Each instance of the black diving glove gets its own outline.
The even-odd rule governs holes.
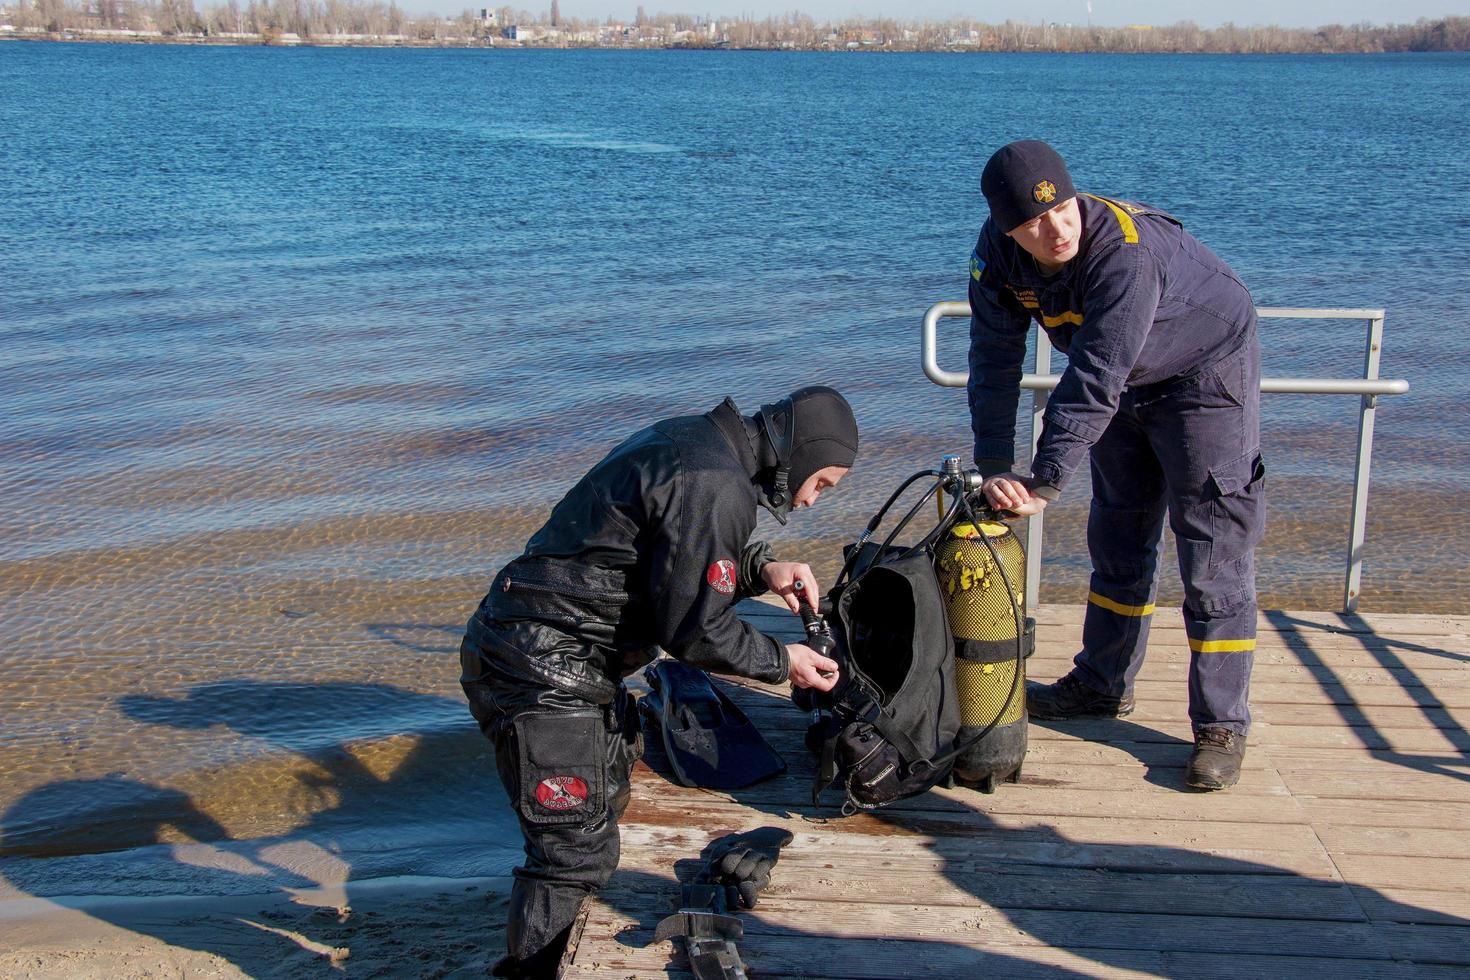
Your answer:
[[[777,862],[781,848],[790,843],[794,837],[789,831],[775,827],[765,827],[718,839],[709,846],[709,856],[703,877],[713,883],[724,885],[727,893],[727,905],[732,909],[738,906],[749,909],[756,906],[758,893],[769,884],[771,872]]]

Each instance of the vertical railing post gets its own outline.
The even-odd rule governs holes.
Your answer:
[[[1360,595],[1363,551],[1366,531],[1366,514],[1370,477],[1373,434],[1377,395],[1362,395],[1360,399],[1359,426],[1352,504],[1343,609],[1345,613],[1355,613]],[[1379,374],[1384,318],[1381,314],[1371,319],[1366,344],[1363,378],[1377,381]]]
[[[1026,542],[1025,604],[1027,615],[1033,615],[1039,604],[1039,591],[1044,523],[1043,514],[1036,514],[1028,519]],[[1049,391],[1044,388],[1035,388],[1032,394],[1031,425],[1030,437],[1031,445],[1031,459],[1035,457],[1041,434],[1045,409],[1049,398]],[[1034,373],[1039,376],[1049,375],[1051,347],[1046,338],[1038,330],[1035,334],[1036,342]]]

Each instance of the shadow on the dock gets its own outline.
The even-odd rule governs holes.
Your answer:
[[[741,915],[748,936],[740,946],[754,976],[868,978],[939,975],[1086,976],[1126,971],[1191,976],[1292,976],[1331,965],[1351,973],[1412,977],[1426,964],[1470,964],[1461,940],[1470,921],[1440,908],[1421,908],[1372,888],[1344,883],[1314,848],[1295,855],[1267,824],[1234,826],[1229,815],[1208,816],[1210,801],[1237,798],[1180,792],[1177,827],[1195,822],[1204,841],[1198,850],[1147,841],[1158,829],[1129,827],[1134,818],[1079,810],[1076,816],[992,819],[985,810],[1021,788],[1003,787],[992,797],[965,792],[928,794],[885,809],[839,818],[835,805],[814,811],[807,802],[812,759],[788,753],[788,776],[729,795],[753,812],[739,827],[754,826],[762,813],[787,823],[802,818],[819,842],[787,848],[759,908]],[[616,939],[625,946],[645,947],[659,918],[672,910],[676,892],[668,880],[632,869],[619,871],[603,898],[638,925]],[[1133,753],[1148,767],[1148,783],[1179,790],[1190,743],[1133,723],[1111,721],[1106,743]],[[777,695],[741,688],[737,694],[754,712],[771,719],[791,706]],[[1234,856],[1252,850],[1294,854],[1290,867]],[[1060,828],[1081,820],[1098,829],[1101,840],[1078,839]],[[669,975],[687,976],[684,951],[670,949]],[[691,853],[673,867],[684,881],[700,868]],[[832,831],[830,856],[822,854],[823,819]],[[1176,798],[1141,786],[1154,802]],[[726,832],[717,824],[703,828],[715,836]],[[1278,798],[1261,797],[1265,809]]]
[[[885,978],[930,975],[939,965],[948,970],[967,970],[982,966],[988,970],[1005,969],[1007,977],[1034,974],[1036,965],[996,950],[983,952],[962,944],[931,940],[896,940],[889,936],[874,936],[869,944],[860,936],[836,936],[821,931],[818,923],[810,931],[772,926],[762,918],[762,907],[771,905],[769,898],[752,910],[737,912],[747,938],[735,942],[753,977],[854,978]],[[672,911],[670,882],[648,872],[620,869],[601,899],[637,923],[636,929],[626,929],[612,939],[627,949],[644,949],[652,946],[651,932],[661,918]],[[687,976],[690,970],[684,940],[675,939],[661,945],[668,949],[669,963],[663,976]],[[680,882],[692,880],[702,862],[682,859],[674,867]],[[1093,974],[1057,967],[1047,967],[1047,977],[1087,977]],[[830,956],[833,940],[854,943],[847,956]],[[867,965],[855,972],[851,965],[860,960]],[[812,918],[821,918],[822,908],[816,905]],[[778,879],[783,870],[778,863],[775,874]],[[878,948],[870,957],[869,946]],[[637,976],[649,976],[645,969]]]
[[[1191,741],[1122,719],[1105,719],[1059,722],[1030,719],[1031,727],[1069,734],[1103,742],[1132,756],[1144,769],[1144,781],[1152,785],[1184,793],[1197,793],[1185,780],[1185,767],[1193,747]],[[1028,782],[1038,783],[1033,776]]]
[[[1346,727],[1373,758],[1414,770],[1470,782],[1470,734],[1440,702],[1422,675],[1397,655],[1396,651],[1431,656],[1457,663],[1470,663],[1470,656],[1376,634],[1364,618],[1351,614],[1336,614],[1336,618],[1345,629],[1339,634],[1354,639],[1396,681],[1422,717],[1425,727],[1439,731],[1447,742],[1460,751],[1453,755],[1432,755],[1394,750],[1391,734],[1377,727],[1363,706],[1353,699],[1342,675],[1313,649],[1310,635],[1298,628],[1308,626],[1320,631],[1323,623],[1300,619],[1284,611],[1270,610],[1262,612],[1284,643],[1317,682]]]

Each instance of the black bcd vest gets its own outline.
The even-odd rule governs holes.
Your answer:
[[[832,692],[796,691],[796,703],[815,714],[806,743],[820,758],[813,788],[813,804],[818,805],[821,792],[835,783],[843,787],[845,812],[877,808],[926,791],[946,778],[953,764],[952,748],[962,725],[956,692],[953,641],[930,547],[880,549],[868,543],[853,561],[852,545],[846,551],[853,568],[848,582],[832,590],[829,624],[837,648],[832,656],[840,664],[840,682]]]

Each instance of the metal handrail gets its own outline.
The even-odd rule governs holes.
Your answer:
[[[1348,379],[1292,378],[1262,378],[1260,385],[1262,393],[1311,394],[1354,394],[1360,396],[1358,439],[1343,602],[1344,613],[1356,612],[1361,590],[1361,572],[1375,415],[1378,396],[1404,394],[1410,389],[1408,380],[1380,380],[1379,371],[1385,310],[1374,309],[1266,307],[1256,311],[1259,318],[1368,320],[1363,377]],[[925,314],[922,329],[922,364],[925,375],[938,386],[965,387],[969,371],[953,372],[940,369],[937,358],[937,324],[941,318],[970,318],[971,310],[967,300],[934,303]],[[1019,387],[1032,391],[1031,438],[1033,456],[1037,447],[1049,391],[1056,387],[1061,376],[1049,374],[1051,345],[1038,338],[1033,373],[1023,375]],[[1029,520],[1027,534],[1026,605],[1029,613],[1038,605],[1043,522],[1040,513]]]

